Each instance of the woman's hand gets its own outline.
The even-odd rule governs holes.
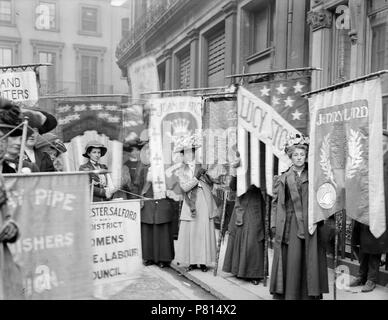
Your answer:
[[[6,241],[8,241],[12,239],[17,235],[18,229],[16,225],[11,221],[7,221],[3,226],[1,229],[0,234],[0,240],[1,242]]]

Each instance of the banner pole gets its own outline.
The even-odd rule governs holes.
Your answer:
[[[26,140],[27,136],[28,120],[28,117],[24,117],[24,121],[22,137],[20,153],[19,156],[18,169],[17,173],[21,173],[23,162],[25,147]]]
[[[266,198],[265,216],[264,221],[265,225],[264,238],[264,272],[263,285],[267,287],[267,280],[269,272],[269,267],[268,250],[270,238],[269,225],[270,204],[270,197],[267,193]]]
[[[218,275],[217,274],[219,258],[221,245],[222,240],[223,236],[222,237],[223,231],[223,226],[225,218],[226,204],[227,203],[228,191],[224,190],[223,191],[223,197],[224,195],[222,211],[221,216],[220,229],[218,241],[217,246],[216,259],[214,272],[214,276]]]
[[[338,214],[337,211],[334,215],[335,219],[335,234],[334,253],[334,266],[333,270],[334,272],[333,291],[333,299],[336,300],[337,300],[337,293],[336,286],[337,274],[338,256],[338,233],[337,226]]]

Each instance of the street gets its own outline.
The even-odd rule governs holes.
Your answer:
[[[144,266],[139,278],[134,280],[130,283],[124,289],[110,297],[109,300],[218,300],[218,299],[194,283],[182,276],[173,269],[171,268],[165,268],[161,269],[154,265],[151,266],[145,267]]]

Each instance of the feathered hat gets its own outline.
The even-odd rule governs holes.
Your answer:
[[[0,98],[0,128],[2,131],[9,132],[23,122],[21,110],[19,106],[8,100]],[[14,137],[17,136],[21,136],[23,131],[23,127],[21,126],[9,135]],[[31,134],[33,130],[29,130]]]
[[[296,133],[298,134],[293,134],[289,135],[285,144],[284,151],[286,154],[291,149],[289,148],[296,146],[300,146],[302,145],[307,147],[308,149],[310,141],[308,137],[306,137],[302,134]]]
[[[174,148],[174,153],[178,153],[189,149],[197,149],[201,147],[202,146],[201,142],[201,138],[198,134],[194,134],[190,136],[183,136],[179,137],[175,143]]]

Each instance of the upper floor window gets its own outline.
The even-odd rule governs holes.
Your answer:
[[[81,31],[88,32],[97,33],[98,31],[98,9],[94,7],[82,7],[81,20]]]
[[[56,3],[52,2],[43,1],[39,1],[39,4],[36,9],[36,23],[35,25],[38,30],[57,30],[58,28],[57,17],[57,12]]]
[[[122,18],[121,21],[121,34],[123,38],[127,37],[129,33],[129,18]]]
[[[250,46],[251,50],[251,54],[263,51],[272,46],[273,36],[274,31],[273,28],[274,6],[273,1],[267,1],[257,8],[252,8],[251,15],[251,42]]]
[[[9,48],[0,47],[0,64],[1,66],[5,66],[12,65],[12,50],[13,49]]]
[[[10,0],[0,0],[0,22],[12,23],[12,1]]]

